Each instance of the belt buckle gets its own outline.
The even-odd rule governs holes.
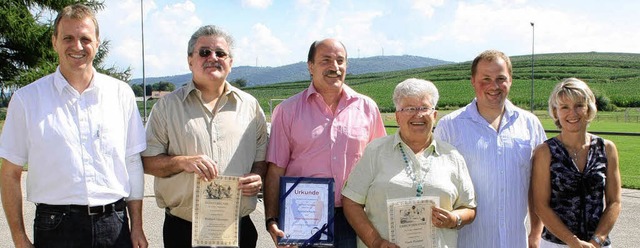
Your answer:
[[[98,207],[102,207],[102,211],[99,211],[95,213],[94,214],[91,210],[92,207],[88,206],[88,215],[91,216],[100,214],[106,212],[105,205],[101,205],[103,206],[96,206]]]

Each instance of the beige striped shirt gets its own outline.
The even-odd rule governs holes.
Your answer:
[[[201,98],[201,93],[191,82],[159,100],[152,109],[146,129],[148,146],[141,156],[153,156],[161,154],[166,154],[170,156],[181,155],[207,155],[217,164],[220,174],[230,176],[241,176],[250,172],[254,162],[264,161],[268,139],[265,116],[256,99],[252,96],[226,83],[225,91],[220,98],[216,107],[212,113],[205,106]],[[155,191],[157,203],[160,208],[170,208],[172,214],[188,221],[192,221],[193,179],[193,174],[184,172],[165,178],[155,177]],[[244,216],[248,215],[255,209],[257,200],[255,196],[249,197],[243,196],[240,214]]]

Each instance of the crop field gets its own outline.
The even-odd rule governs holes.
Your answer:
[[[586,81],[597,96],[603,96],[618,108],[613,112],[598,112],[597,117],[588,130],[592,132],[625,132],[640,133],[640,54],[608,53],[564,53],[535,55],[534,70],[534,84],[533,88],[535,112],[547,130],[557,130],[546,112],[548,96],[555,85],[564,78],[575,77]],[[432,81],[438,88],[440,95],[438,106],[440,116],[469,103],[475,97],[470,82],[470,73],[471,61],[455,64],[400,71],[359,75],[347,75],[347,84],[359,92],[375,100],[382,112],[392,113],[394,108],[391,98],[395,85],[405,79],[414,77]],[[621,174],[624,187],[640,189],[640,153],[636,152],[640,144],[640,136],[600,135],[613,141],[619,150]],[[513,84],[508,98],[515,104],[529,111],[531,102],[531,56],[516,56],[511,58],[513,65]],[[285,99],[309,87],[309,81],[302,81],[246,88],[245,90],[257,98],[269,117],[270,113],[269,99]],[[390,126],[396,126],[393,114],[386,114],[385,123]],[[389,127],[387,133],[394,133],[397,128]],[[556,135],[550,131],[548,138]]]
[[[640,136],[610,135],[602,135],[597,133],[602,132],[619,132],[640,133],[640,122],[620,122],[621,118],[616,121],[616,118],[603,118],[594,120],[589,127],[588,131],[596,134],[601,137],[613,141],[616,145],[619,155],[619,163],[623,187],[628,188],[640,189],[640,153],[637,151],[640,146]],[[558,131],[552,121],[544,111],[537,111],[534,113],[538,116],[547,132],[547,137],[550,138],[556,136]],[[397,127],[393,114],[384,114],[384,118],[386,129],[388,134],[393,134],[397,131]],[[438,112],[438,119],[452,111],[445,110]],[[612,117],[612,113],[599,113],[598,114],[608,115]]]
[[[546,112],[547,98],[555,84],[566,77],[577,77],[587,82],[597,96],[603,97],[616,106],[616,110],[607,112],[599,111],[597,117],[589,128],[589,132],[621,132],[640,133],[640,54],[608,53],[564,53],[535,55],[534,72],[534,84],[533,88],[535,112],[548,132],[548,138],[557,134],[552,131],[556,129]],[[391,98],[395,85],[405,79],[413,77],[430,80],[438,87],[440,94],[438,108],[440,117],[452,110],[466,105],[475,97],[470,82],[470,73],[471,61],[455,64],[399,71],[358,75],[347,74],[347,84],[359,92],[374,99],[385,114],[385,124],[392,126],[396,125],[393,115],[394,108]],[[640,154],[637,149],[640,145],[640,136],[600,135],[613,141],[619,149],[621,174],[624,187],[640,189]],[[530,109],[531,99],[531,56],[516,56],[511,58],[513,65],[513,83],[509,97],[513,103],[525,109]],[[309,81],[301,81],[251,87],[242,89],[258,99],[268,118],[270,114],[270,99],[285,99],[309,87]],[[155,100],[147,102],[147,114],[150,112]],[[394,133],[397,128],[389,127],[388,133]],[[139,103],[140,112],[143,113],[143,105]],[[0,109],[0,115],[4,113],[5,109]],[[4,121],[0,120],[0,129]]]
[[[572,77],[577,77],[587,82],[595,93],[609,99],[611,103],[621,108],[635,107],[640,109],[640,54],[592,53],[577,53],[575,54],[544,54],[535,56],[534,69],[534,108],[537,110],[546,108],[548,96],[556,83],[565,78]],[[440,100],[438,105],[440,109],[453,109],[466,105],[474,96],[473,90],[470,84],[470,61],[454,64],[400,71],[347,76],[347,84],[357,91],[370,97],[376,101],[383,112],[393,112],[391,97],[395,85],[405,79],[414,77],[433,81],[440,91]],[[530,109],[531,99],[531,56],[517,56],[511,58],[513,65],[513,83],[509,98],[515,104],[526,109]],[[246,91],[258,98],[264,109],[268,112],[268,99],[284,99],[308,87],[309,81],[303,81],[245,88]]]

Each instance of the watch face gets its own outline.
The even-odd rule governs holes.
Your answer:
[[[598,245],[602,246],[604,242],[603,243],[603,239],[602,241],[598,236],[594,235],[592,238]]]

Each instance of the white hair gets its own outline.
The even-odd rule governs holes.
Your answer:
[[[439,97],[438,91],[435,85],[431,81],[420,79],[414,78],[410,78],[403,81],[396,86],[393,95],[393,102],[396,109],[397,110],[402,107],[400,105],[401,100],[410,97],[414,97],[419,98],[427,96],[430,96],[432,107],[436,107]]]

